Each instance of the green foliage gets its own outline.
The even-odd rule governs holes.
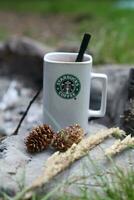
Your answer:
[[[0,29],[0,40],[5,40],[9,35],[8,31],[3,27]]]
[[[40,14],[42,17],[48,15],[65,15],[70,22],[74,26],[69,26],[72,30],[70,35],[64,40],[72,42],[80,41],[84,32],[89,32],[92,34],[92,38],[90,46],[90,50],[94,56],[94,60],[96,64],[105,63],[123,63],[134,64],[134,49],[133,45],[134,43],[134,39],[133,35],[134,31],[133,21],[134,17],[134,10],[120,9],[115,6],[116,1],[110,0],[62,0],[5,0],[0,2],[0,10],[6,10],[24,13],[31,13]],[[55,36],[45,39],[41,42],[48,42],[48,44],[56,46],[59,41],[62,39]],[[27,29],[23,33],[23,35],[34,37],[36,31]],[[6,37],[1,29],[0,34],[0,38],[4,38]],[[40,38],[38,34],[36,38]]]
[[[94,162],[94,161],[89,158],[89,162],[93,163],[95,173],[94,178],[96,181],[92,187],[88,186],[86,183],[80,186],[78,186],[80,190],[80,192],[77,196],[73,196],[65,191],[61,196],[56,197],[61,188],[67,188],[71,186],[72,184],[76,184],[77,186],[77,181],[69,182],[69,180],[56,186],[55,188],[48,193],[40,196],[33,192],[33,196],[29,199],[32,200],[133,200],[134,198],[134,168],[132,167],[127,171],[122,169],[118,167],[114,164],[113,160],[111,160],[111,164],[113,165],[113,169],[111,172],[104,174],[104,170],[103,173],[97,166]],[[0,194],[1,200],[23,200],[24,195],[26,190],[25,186],[17,195],[13,197],[10,197],[9,193],[4,192],[4,191]],[[52,198],[55,197],[54,199]]]
[[[54,0],[11,0],[13,1],[7,0],[3,0],[5,1],[0,1],[0,9],[3,10],[9,10],[21,12],[27,12],[46,13],[83,13],[91,11],[99,14],[99,13],[103,14],[103,10],[98,8],[101,6],[104,10],[105,8],[106,10],[107,6],[109,7],[110,3],[114,1],[100,0],[102,1],[96,0]],[[107,9],[109,10],[109,8]]]

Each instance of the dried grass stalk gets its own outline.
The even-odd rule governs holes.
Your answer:
[[[73,144],[71,148],[69,148],[66,152],[62,153],[58,152],[54,153],[46,162],[42,175],[35,180],[32,184],[31,189],[39,187],[49,182],[52,178],[65,169],[71,165],[74,161],[79,159],[84,156],[92,149],[102,142],[107,138],[113,135],[117,136],[121,136],[124,135],[124,132],[118,128],[110,128],[112,129],[103,130],[94,135],[92,135],[87,138],[82,139],[80,143],[76,145],[77,144]]]
[[[110,148],[106,149],[105,154],[105,155],[110,156],[114,156],[114,155],[119,153],[128,148],[134,146],[134,138],[132,137],[130,136],[132,135],[128,135],[128,136],[124,138],[126,139],[121,140],[123,141],[119,140],[115,141],[115,142]]]

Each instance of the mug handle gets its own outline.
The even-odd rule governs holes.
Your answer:
[[[101,103],[100,110],[93,110],[89,109],[88,112],[88,117],[103,117],[105,115],[106,109],[107,93],[107,76],[105,74],[95,73],[91,73],[91,80],[94,79],[100,79],[102,83],[102,90]]]

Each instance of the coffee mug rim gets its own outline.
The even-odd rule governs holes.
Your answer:
[[[69,52],[48,52],[50,53],[46,53],[44,56],[44,61],[46,62],[53,63],[57,64],[55,63],[60,64],[75,64],[73,65],[80,64],[88,64],[92,63],[92,56],[88,54],[84,54],[84,58],[85,57],[89,59],[87,61],[79,62],[70,62],[60,61],[56,61],[46,58],[49,56],[54,55],[58,55],[56,54],[61,55],[73,55],[77,56],[78,54],[79,53]]]

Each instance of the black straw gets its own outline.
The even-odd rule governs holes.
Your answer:
[[[91,37],[91,35],[86,33],[85,33],[83,37],[83,39],[81,43],[78,55],[75,61],[76,62],[82,62],[83,58],[83,56],[86,50]]]

